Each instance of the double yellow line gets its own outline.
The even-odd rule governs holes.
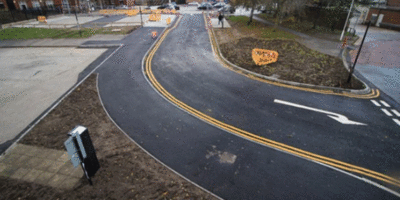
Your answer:
[[[210,28],[209,31],[209,37],[214,54],[218,56],[217,57],[220,63],[225,67],[235,72],[243,75],[251,79],[270,84],[277,86],[304,91],[324,94],[335,95],[343,96],[353,98],[365,99],[369,99],[376,98],[380,96],[380,93],[378,89],[371,89],[371,93],[363,95],[354,94],[350,93],[342,93],[336,92],[332,90],[327,90],[308,88],[296,86],[269,80],[261,78],[251,74],[245,72],[241,70],[237,69],[233,67],[222,58],[213,32]],[[204,18],[205,22],[209,23],[209,19],[208,21],[204,15]]]
[[[165,32],[146,58],[145,65],[145,74],[156,89],[162,95],[171,102],[176,105],[193,115],[200,119],[229,132],[258,143],[301,157],[310,160],[332,166],[333,167],[350,172],[356,173],[364,176],[376,179],[395,186],[400,187],[400,181],[394,178],[371,170],[330,158],[299,149],[291,146],[268,139],[267,139],[230,125],[213,118],[191,107],[177,99],[164,89],[161,85],[157,80],[152,72],[151,66],[151,62],[154,55],[163,41],[170,31],[176,27],[179,22],[181,18],[179,18],[176,24],[170,29]]]

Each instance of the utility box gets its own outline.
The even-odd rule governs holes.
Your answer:
[[[89,132],[87,128],[83,126],[78,126],[68,133],[70,137],[65,143],[67,150],[71,157],[71,160],[76,168],[76,162],[80,162],[86,176],[92,185],[90,178],[93,177],[100,167],[99,161],[98,161],[92,141],[89,135]],[[73,159],[78,156],[74,161]]]

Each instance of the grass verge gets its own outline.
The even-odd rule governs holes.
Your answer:
[[[67,38],[87,38],[97,34],[128,34],[138,28],[138,26],[129,26],[125,27],[121,27],[115,28],[116,27],[94,28],[83,28],[79,30],[75,28],[69,29],[58,29],[36,28],[9,28],[0,30],[0,40],[19,39],[39,39],[50,38],[54,39]],[[121,29],[118,31],[112,31],[116,29]]]
[[[247,23],[250,17],[242,16],[231,16],[228,18],[228,22],[241,32],[244,35],[250,35],[254,37],[258,37],[268,39],[293,39],[297,38],[297,36],[287,32],[267,26],[255,20],[253,20],[248,26]]]

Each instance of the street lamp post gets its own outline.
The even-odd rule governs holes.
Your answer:
[[[352,0],[352,4],[351,4],[349,12],[344,26],[340,39],[341,41],[343,38],[344,34],[348,21],[350,15],[354,2],[354,0]]]
[[[355,61],[353,65],[354,66],[350,68],[350,72],[347,80],[347,83],[350,83],[352,75],[354,71],[355,67],[356,64],[360,53],[365,39],[369,28],[371,23],[371,20],[370,20],[367,26],[367,28],[364,34],[364,36],[362,40],[361,44],[357,53],[357,55]]]

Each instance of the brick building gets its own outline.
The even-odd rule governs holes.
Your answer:
[[[387,4],[382,6],[372,7],[370,9],[367,17],[367,21],[371,20],[374,25],[386,28],[400,30],[400,0],[387,0]]]
[[[91,1],[83,0],[0,0],[0,9],[15,10],[24,10],[24,9],[28,10],[43,9],[43,8],[53,10],[61,8],[65,9],[68,7],[74,7],[75,5],[87,7],[88,6],[97,6],[95,7],[102,6],[106,7],[109,5],[117,6],[122,4],[127,5],[128,1],[133,1],[131,0],[89,0]]]

